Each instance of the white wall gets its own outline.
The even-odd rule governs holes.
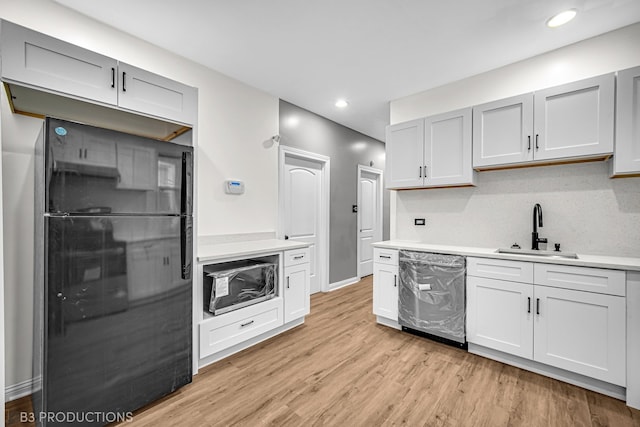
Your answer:
[[[5,352],[4,337],[5,322],[4,321],[4,275],[3,248],[3,228],[2,219],[3,215],[2,194],[2,164],[0,161],[0,308],[2,308],[0,315],[0,368],[4,367]],[[5,376],[4,369],[0,369],[0,408],[4,414],[5,394],[4,386],[5,382]],[[0,136],[2,131],[2,118],[0,114]],[[0,137],[0,151],[2,147],[2,140]]]
[[[391,124],[488,102],[545,88],[631,67],[640,64],[640,22],[636,24],[541,55],[446,85],[396,100],[390,102],[390,120]]]
[[[197,228],[199,236],[236,233],[275,232],[277,224],[277,146],[266,148],[262,143],[278,133],[278,99],[204,67],[99,23],[47,0],[14,1],[0,0],[0,18],[5,19],[198,88],[199,108],[197,131]],[[23,385],[31,379],[31,357],[33,249],[33,147],[41,121],[33,118],[10,114],[4,89],[0,103],[2,118],[2,140],[5,264],[5,288],[6,358],[5,369],[7,386]],[[238,198],[223,194],[224,178],[244,179],[246,184],[246,193]]]
[[[392,192],[391,211],[391,237],[435,243],[491,247],[505,247],[517,242],[523,247],[530,245],[533,204],[541,203],[544,214],[544,226],[540,231],[541,237],[549,238],[550,245],[558,241],[565,250],[585,253],[638,256],[640,250],[640,178],[608,179],[608,164],[600,163],[550,166],[478,173],[477,187]],[[640,65],[640,23],[508,66],[391,102],[391,124],[416,118],[461,108],[630,67]],[[415,217],[426,217],[427,227],[417,227],[412,224]]]

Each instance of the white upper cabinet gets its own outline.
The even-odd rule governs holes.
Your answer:
[[[116,60],[87,50],[11,23],[4,21],[1,23],[2,59],[2,78],[6,81],[25,83],[44,90],[58,92],[85,99],[92,100],[113,105],[117,104],[117,89],[115,85],[117,66]]]
[[[616,137],[615,151],[613,162],[613,175],[634,175],[636,176],[640,174],[640,67],[636,67],[618,72],[617,79]]]
[[[475,176],[472,166],[472,108],[463,109],[425,118],[424,168],[423,170],[424,186],[441,186],[473,184]]]
[[[154,116],[168,118],[185,123],[192,123],[196,113],[196,89],[163,77],[119,61],[118,68],[119,87],[118,102],[119,106],[134,111],[143,112]]]
[[[2,67],[1,74],[3,81],[44,91],[67,97],[91,102],[184,124],[193,124],[196,118],[197,102],[197,94],[196,89],[93,52],[6,21],[1,21],[1,39]]]
[[[419,119],[386,127],[386,169],[385,174],[387,178],[386,183],[386,188],[414,188],[423,186],[422,172],[424,156],[424,119]]]
[[[532,143],[533,125],[533,94],[529,93],[480,105],[473,108],[473,167],[479,167],[526,162],[533,159]]]
[[[535,124],[534,159],[545,160],[608,154],[613,153],[614,123],[615,75],[613,73],[535,92]]]
[[[528,163],[550,163],[567,160],[605,157],[613,152],[614,122],[615,77],[612,73],[490,103],[484,104],[474,107],[474,155],[473,166],[477,169],[486,169],[522,165]]]
[[[439,187],[474,184],[475,174],[472,168],[472,158],[471,107],[466,109],[454,111],[394,125],[387,127],[386,144],[386,163],[387,189]]]

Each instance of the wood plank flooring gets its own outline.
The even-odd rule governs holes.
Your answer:
[[[303,325],[201,370],[192,384],[136,413],[124,426],[259,426],[264,425],[287,426],[555,426],[640,426],[640,411],[627,407],[624,402],[418,337],[376,324],[372,310],[372,280],[369,276],[361,282],[330,293],[313,295],[310,314]]]

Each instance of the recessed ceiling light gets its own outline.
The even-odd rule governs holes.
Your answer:
[[[565,24],[570,21],[576,16],[577,12],[575,9],[568,9],[570,10],[563,11],[555,15],[548,20],[547,19],[546,25],[551,28],[554,28]]]
[[[335,102],[335,106],[339,108],[344,108],[348,106],[349,105],[347,101],[343,99],[340,99]]]

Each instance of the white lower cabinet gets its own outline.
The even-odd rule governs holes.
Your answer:
[[[542,286],[535,286],[535,299],[536,311],[534,328],[534,360],[543,363],[621,386],[625,386],[625,338],[625,298],[623,297]]]
[[[533,297],[533,285],[471,276],[467,278],[467,341],[525,358],[531,359],[533,355],[533,315],[530,310]]]
[[[385,250],[374,248],[373,285],[373,313],[378,316],[397,322],[398,318],[398,252],[393,250]]]
[[[467,339],[471,343],[562,369],[616,385],[626,386],[626,303],[624,295],[619,295],[619,288],[613,287],[615,295],[581,290],[581,287],[591,290],[592,283],[584,277],[613,277],[624,281],[616,271],[582,267],[555,265],[550,269],[544,264],[532,263],[534,268],[533,282],[527,283],[467,275],[468,304],[467,309]],[[562,277],[557,286],[547,286],[539,282],[550,283],[542,273],[552,269],[557,277]],[[512,261],[496,260],[498,266],[503,269]],[[481,259],[482,265],[490,265],[493,260]],[[513,268],[521,268],[523,263],[513,261]],[[478,260],[469,258],[470,265]],[[476,274],[472,269],[468,274]]]
[[[291,321],[306,316],[310,311],[310,276],[309,247],[298,251],[291,251],[285,252],[284,285],[284,322],[287,323]]]
[[[282,325],[283,321],[283,298],[275,298],[270,300],[234,311],[206,320],[200,324],[200,358],[206,357],[248,340]]]
[[[306,247],[297,249],[259,254],[249,258],[232,258],[230,262],[247,260],[255,258],[261,262],[273,262],[279,265],[278,291],[276,297],[214,316],[205,311],[206,316],[199,324],[199,359],[224,357],[254,344],[259,340],[273,336],[288,328],[302,323],[304,318],[310,311],[310,249]],[[202,277],[207,274],[203,269],[207,267],[200,264],[198,274]]]

